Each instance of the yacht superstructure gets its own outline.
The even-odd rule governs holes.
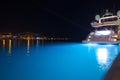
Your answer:
[[[90,32],[85,41],[82,42],[94,42],[105,43],[105,42],[109,43],[107,42],[111,43],[111,42],[115,43],[120,41],[120,9],[117,13],[117,15],[114,15],[107,10],[106,9],[106,13],[102,16],[100,18],[100,15],[96,15],[95,17],[95,21],[91,23],[91,26],[95,28],[95,31],[91,32]]]

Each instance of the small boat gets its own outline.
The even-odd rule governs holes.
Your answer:
[[[100,18],[100,15],[96,15],[95,17],[95,21],[91,23],[91,25],[94,29],[95,27],[95,30],[89,33],[86,39],[87,40],[82,41],[85,43],[101,43],[99,44],[103,43],[102,44],[104,43],[109,44],[107,43],[112,44],[110,43],[115,44],[120,42],[120,9],[117,13],[117,15],[114,15],[107,10],[106,9],[106,13],[102,16]]]

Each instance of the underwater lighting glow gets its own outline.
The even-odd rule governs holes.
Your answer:
[[[111,33],[111,31],[97,31],[96,30],[95,35],[99,36],[100,35],[110,35]]]
[[[99,44],[95,43],[89,43],[91,42],[84,44],[85,45],[86,45],[89,46],[87,45],[92,46],[97,46]]]

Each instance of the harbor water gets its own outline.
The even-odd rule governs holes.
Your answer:
[[[93,44],[87,44],[68,42],[49,42],[37,40],[0,40],[0,80],[102,80],[109,69],[112,63],[115,59],[117,56],[119,52],[119,45],[103,44],[105,45]]]

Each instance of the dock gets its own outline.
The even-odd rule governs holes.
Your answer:
[[[111,67],[105,76],[104,80],[120,80],[120,52],[117,57],[114,61],[112,65],[111,66]]]

